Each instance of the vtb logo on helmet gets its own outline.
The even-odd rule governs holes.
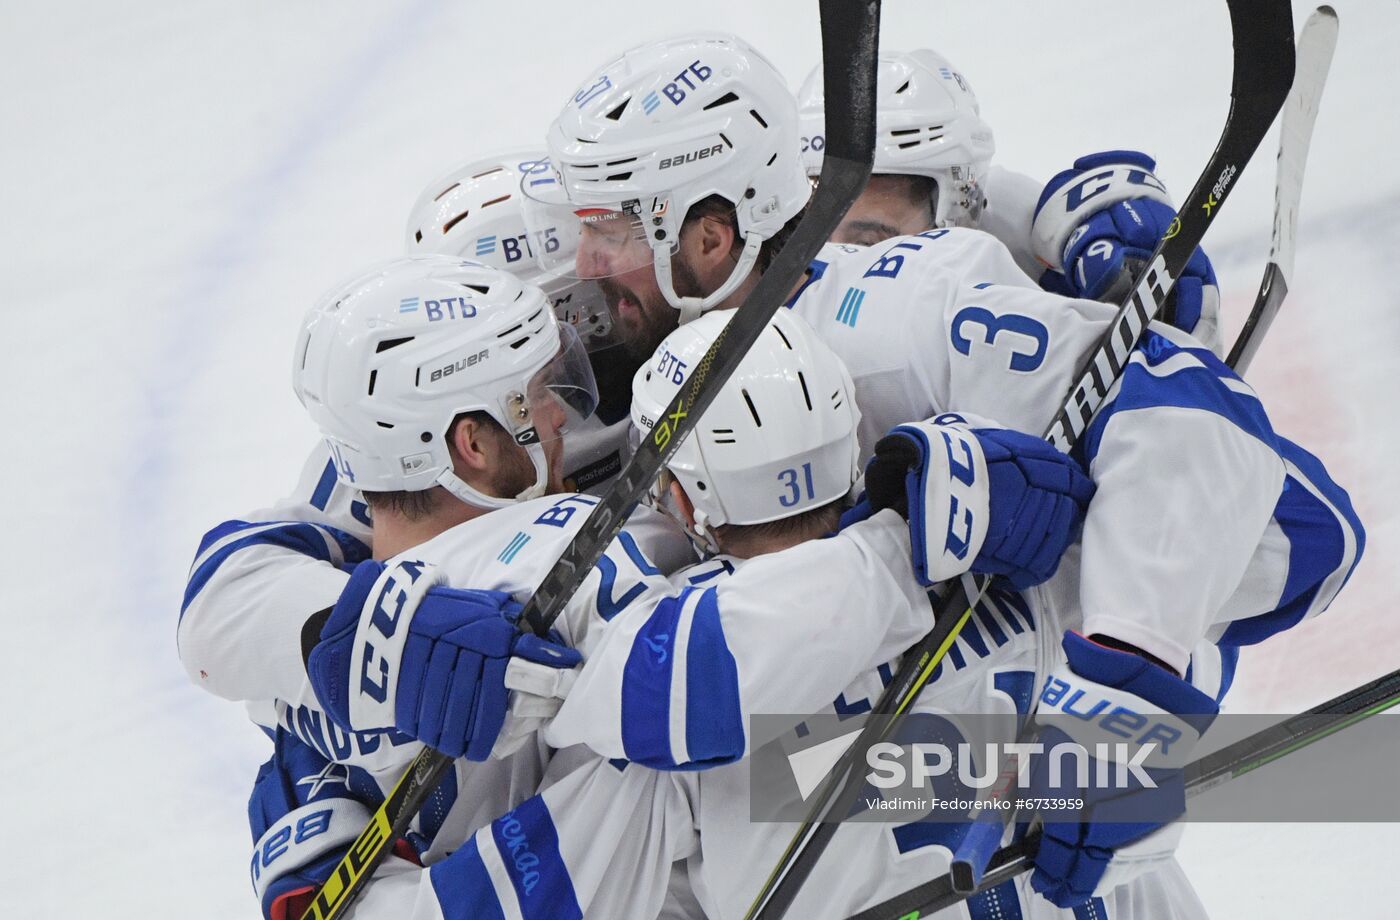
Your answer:
[[[471,259],[494,268],[507,270],[522,280],[539,285],[561,321],[575,326],[589,351],[616,344],[608,309],[596,285],[564,273],[542,271],[536,260],[536,250],[549,255],[561,248],[557,227],[547,226],[528,231],[522,213],[522,186],[553,183],[553,172],[544,151],[525,150],[508,152],[472,161],[424,187],[410,213],[406,234],[407,253],[438,253]],[[452,312],[444,312],[442,318],[453,318]]]
[[[723,300],[750,274],[762,245],[803,209],[811,191],[801,163],[795,102],[782,76],[763,55],[732,34],[708,33],[646,44],[628,51],[582,86],[550,127],[547,140],[554,181],[525,187],[527,225],[533,231],[557,226],[562,246],[553,253],[535,252],[543,268],[586,278],[610,277],[651,264],[667,302],[679,310],[684,323]],[[679,296],[672,282],[671,260],[691,206],[714,195],[731,207],[743,248],[728,278],[707,296]],[[625,210],[626,201],[656,201],[650,211]]]
[[[336,287],[306,314],[294,355],[293,382],[296,393],[327,441],[341,480],[369,492],[420,491],[439,484],[466,503],[492,509],[542,494],[550,478],[542,442],[560,437],[569,418],[590,414],[598,399],[588,358],[573,328],[559,323],[540,289],[497,269],[440,254],[393,259]],[[484,412],[527,449],[536,481],[517,496],[504,498],[485,494],[456,477],[448,441],[454,420],[466,412]],[[437,322],[424,310],[403,310],[410,302],[462,302],[466,297],[473,309],[471,322]]]

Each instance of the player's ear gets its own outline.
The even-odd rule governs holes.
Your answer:
[[[671,478],[667,485],[673,502],[683,515],[687,525],[693,528],[695,523],[694,512],[694,506],[682,486],[675,478]]]
[[[456,466],[462,478],[469,481],[477,477],[462,474],[485,473],[492,464],[494,436],[490,423],[471,415],[463,415],[454,421],[449,433],[449,448]]]
[[[692,263],[703,270],[716,270],[723,269],[726,273],[733,262],[733,251],[738,242],[735,229],[731,222],[719,217],[707,216],[688,223],[687,228],[692,234],[688,240],[683,240],[683,244],[688,242],[694,259]]]

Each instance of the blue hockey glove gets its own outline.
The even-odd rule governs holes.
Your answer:
[[[1049,269],[1041,279],[1042,286],[1059,294],[1116,303],[1128,295],[1133,278],[1146,262],[1176,215],[1165,189],[1153,173],[1156,161],[1142,152],[1118,150],[1094,154],[1077,159],[1072,168],[1058,173],[1045,187],[1036,207],[1031,236],[1034,253]],[[1182,273],[1164,309],[1172,324],[1215,348],[1220,296],[1211,262],[1198,247]]]
[[[266,920],[298,920],[371,816],[370,807],[352,794],[350,767],[332,762],[285,730],[277,731],[273,757],[260,768],[249,802],[249,819],[254,845],[250,869],[252,882]]]
[[[916,575],[922,584],[929,585],[969,572],[1005,576],[1018,590],[1040,583],[1053,575],[1066,548],[1077,538],[1084,513],[1095,488],[1077,462],[1041,439],[1012,430],[983,425],[969,417],[946,414],[931,420],[898,426],[876,444],[875,453],[867,467],[865,485],[873,509],[894,508],[909,521]]]
[[[1215,700],[1163,668],[1136,655],[1103,646],[1072,632],[1062,640],[1068,660],[1048,676],[1037,711],[1038,741],[1048,753],[1061,744],[1073,744],[1089,752],[1082,775],[1075,756],[1040,755],[1033,762],[1030,775],[1033,798],[1081,800],[1082,807],[1043,813],[1043,837],[1034,859],[1033,888],[1060,908],[1074,907],[1172,856],[1180,825],[1167,826],[1186,811],[1182,768],[1193,759],[1193,749],[1218,712]]]
[[[572,669],[582,658],[574,649],[518,631],[514,623],[521,607],[506,594],[496,591],[460,590],[443,587],[436,566],[404,560],[389,568],[370,560],[356,567],[308,659],[308,673],[317,696],[332,720],[343,729],[357,731],[396,729],[450,756],[486,760],[502,728],[508,707],[507,670],[514,660],[549,669]]]

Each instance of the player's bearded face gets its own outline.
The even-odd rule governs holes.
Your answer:
[[[653,264],[653,254],[640,223],[635,217],[617,212],[591,211],[582,214],[579,244],[575,266],[578,277],[595,281],[604,298],[612,320],[614,332],[630,358],[639,365],[650,357],[655,348],[677,324],[678,312],[667,302],[658,285]],[[673,256],[673,278],[678,291],[695,283],[694,273],[678,264],[680,260]]]

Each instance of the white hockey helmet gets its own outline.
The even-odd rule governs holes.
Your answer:
[[[582,277],[606,277],[653,263],[660,288],[684,323],[723,300],[748,276],[762,245],[805,207],[811,191],[801,163],[795,101],[783,78],[766,58],[735,35],[704,33],[652,43],[630,50],[585,81],[551,125],[547,140],[554,182],[526,184],[527,220],[532,230],[572,223],[574,232],[560,235],[564,245],[554,252],[538,252],[546,270],[566,269]],[[694,203],[713,195],[732,204],[744,249],[727,280],[706,297],[680,297],[672,281],[671,259],[685,218]]]
[[[522,211],[521,184],[550,174],[545,151],[520,150],[477,159],[430,183],[419,196],[410,214],[406,234],[406,253],[439,253],[463,258],[508,271],[525,282],[537,284],[551,303],[559,319],[575,326],[589,351],[616,344],[606,303],[596,285],[567,273],[543,271],[534,256],[534,247],[559,247],[555,228],[545,227],[535,236],[527,231]]]
[[[877,85],[876,146],[872,173],[923,176],[933,179],[938,190],[934,226],[976,226],[985,203],[984,180],[995,148],[992,130],[980,117],[980,106],[969,82],[946,58],[928,48],[907,52],[884,52],[879,55]],[[822,71],[819,64],[807,77],[798,93],[804,163],[810,177],[819,176],[825,144]]]
[[[294,357],[293,383],[296,394],[325,437],[341,482],[367,491],[418,491],[441,485],[462,501],[479,507],[496,508],[544,494],[550,476],[543,444],[560,436],[568,420],[590,414],[598,398],[587,356],[573,328],[559,323],[539,288],[500,270],[442,255],[419,255],[391,260],[336,287],[305,314]],[[527,451],[536,473],[533,486],[509,498],[487,495],[456,477],[448,444],[451,425],[459,414],[474,411],[486,412]]]
[[[679,481],[694,505],[695,537],[717,552],[710,529],[724,524],[757,524],[793,516],[825,505],[846,495],[859,475],[858,413],[852,380],[843,362],[798,315],[780,308],[667,464],[668,472]],[[712,312],[673,331],[633,378],[632,422],[639,436],[646,436],[735,311]],[[664,477],[652,495],[664,505]]]

